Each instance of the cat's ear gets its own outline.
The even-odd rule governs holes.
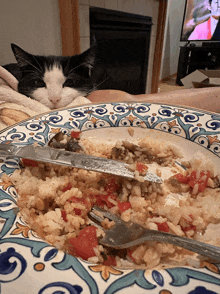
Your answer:
[[[20,67],[23,67],[29,65],[31,65],[33,62],[33,55],[30,54],[25,51],[18,46],[14,44],[11,44],[11,47],[15,57],[18,63],[19,68]]]

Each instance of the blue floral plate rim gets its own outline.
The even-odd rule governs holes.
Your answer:
[[[33,293],[49,293],[46,291],[54,291],[50,293],[63,293],[64,289],[68,293],[114,293],[125,291],[140,293],[144,291],[148,293],[173,294],[178,288],[178,293],[218,293],[220,284],[219,265],[206,263],[203,269],[196,269],[188,267],[181,267],[150,271],[141,269],[127,270],[92,264],[73,257],[60,251],[39,239],[26,225],[21,218],[16,217],[16,204],[17,194],[11,185],[0,188],[0,220],[4,219],[7,225],[2,225],[0,239],[0,290],[4,293],[9,293],[9,289],[22,290],[20,285],[24,282],[31,287],[30,277],[39,276],[43,278]],[[171,133],[193,142],[209,150],[213,154],[219,157],[220,129],[220,115],[215,113],[195,108],[168,104],[136,101],[118,102],[95,103],[56,110],[32,117],[5,129],[0,132],[0,142],[19,144],[32,144],[36,141],[42,145],[46,143],[51,135],[50,131],[56,127],[56,131],[61,128],[67,128],[68,131],[74,128],[82,130],[90,130],[92,126],[97,128],[112,127],[122,127],[149,128]],[[11,173],[18,166],[16,161],[6,160],[0,164],[1,172]],[[53,271],[55,274],[54,279],[50,278]],[[22,130],[28,133],[22,136]],[[63,112],[67,116],[61,118]],[[75,118],[74,113],[79,112]],[[204,140],[198,140],[199,136]],[[152,109],[153,113],[148,115]],[[162,125],[162,129],[157,128]],[[177,132],[172,133],[172,129]],[[67,272],[69,276],[65,277]],[[32,261],[27,257],[31,257]]]

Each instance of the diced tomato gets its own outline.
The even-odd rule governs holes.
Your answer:
[[[72,196],[68,201],[72,202],[73,203],[80,203],[84,205],[87,211],[89,211],[91,208],[91,204],[89,200],[88,198],[88,200],[83,197],[82,198],[78,198],[74,196]],[[75,214],[76,212],[76,210],[78,214],[77,208],[74,208]],[[81,214],[81,211],[79,208],[80,212]]]
[[[208,183],[208,179],[210,178],[210,172],[208,171],[200,171],[202,172],[197,171],[198,172],[194,171],[193,170],[190,176],[189,186],[193,187],[192,188],[198,183],[198,190],[199,192],[203,192],[206,188]]]
[[[116,266],[116,261],[114,256],[110,255],[108,255],[107,258],[107,260],[103,261],[103,265],[110,266]]]
[[[116,201],[116,196],[114,195],[99,194],[95,195],[96,197],[96,205],[101,206],[99,207],[104,207],[105,205],[109,208],[111,208],[115,206],[110,200],[109,202],[109,198],[110,198],[115,201]]]
[[[188,175],[184,176],[183,174],[179,173],[175,175],[174,174],[174,178],[176,178],[179,182],[183,183],[188,184],[188,183],[190,180],[190,175]]]
[[[157,223],[156,221],[157,227],[158,225],[158,230],[164,232],[169,232],[169,227],[167,223],[165,222],[161,223]]]
[[[70,238],[68,241],[69,245],[69,253],[75,256],[81,257],[82,258],[86,260],[91,257],[95,256],[95,253],[93,248],[97,246],[98,244],[98,240],[96,236],[96,227],[92,226],[88,226],[83,229],[79,233],[78,237],[74,238]]]
[[[76,215],[81,215],[82,212],[81,209],[75,208],[72,210],[74,211]]]
[[[80,198],[73,196],[67,200],[72,203],[77,203],[84,204],[82,205],[86,208],[85,209],[84,208],[82,212],[82,209],[78,208],[73,208],[73,210],[75,214],[75,215],[79,215],[83,217],[83,215],[87,214],[89,210],[90,210],[92,205],[91,206],[90,198],[87,197],[87,195],[83,195],[83,196],[84,197]],[[66,190],[68,190],[67,188]]]
[[[62,192],[66,192],[66,191],[71,189],[72,187],[71,183],[67,183],[69,184],[63,188],[62,191]]]
[[[67,222],[66,213],[66,211],[64,209],[62,212],[61,210],[61,215],[64,221]]]
[[[118,201],[118,204],[117,204],[120,211],[121,212],[123,212],[130,208],[131,208],[131,206],[130,202],[126,201],[128,202],[122,202]]]
[[[81,131],[77,132],[76,131],[72,131],[71,133],[71,137],[74,138],[79,139],[82,132]]]
[[[29,159],[24,159],[23,157],[22,162],[25,166],[36,167],[38,166],[38,163],[36,161]]]
[[[187,183],[190,187],[194,188],[195,185],[198,184],[198,190],[199,192],[203,192],[206,188],[208,183],[208,179],[210,178],[210,172],[208,171],[192,171],[191,174],[186,175],[188,176],[185,176],[181,174],[177,174],[173,177],[176,178],[179,182],[183,183]]]
[[[106,205],[109,208],[111,208],[115,206],[109,199],[116,201],[116,196],[115,192],[120,188],[119,184],[116,183],[115,179],[111,178],[109,179],[107,179],[107,183],[106,184],[104,179],[104,185],[105,192],[102,194],[90,194],[89,197],[90,201],[98,206],[103,207]]]
[[[105,187],[106,192],[110,194],[115,193],[120,187],[120,185],[115,182],[117,181],[113,178],[111,178],[107,183]]]
[[[143,173],[147,171],[148,167],[144,164],[140,162],[137,162],[136,166],[136,170],[141,173]]]
[[[105,204],[106,206],[107,200],[108,195],[95,195],[97,196],[96,203],[98,206],[103,207],[104,207]]]
[[[99,197],[101,195],[94,195],[97,197],[95,203],[96,205],[102,207],[103,209],[104,205],[106,205],[106,202],[101,200]]]

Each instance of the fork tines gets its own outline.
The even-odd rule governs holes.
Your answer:
[[[89,217],[91,221],[100,227],[101,227],[101,222],[105,219],[103,218],[107,218],[111,221],[113,221],[117,222],[121,221],[120,218],[119,218],[113,214],[95,205],[94,205],[90,213],[89,212]]]

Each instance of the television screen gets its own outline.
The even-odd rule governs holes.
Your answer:
[[[186,0],[185,10],[182,28],[181,37],[181,41],[197,41],[201,40],[206,41],[204,40],[211,41],[220,41],[220,0]]]

